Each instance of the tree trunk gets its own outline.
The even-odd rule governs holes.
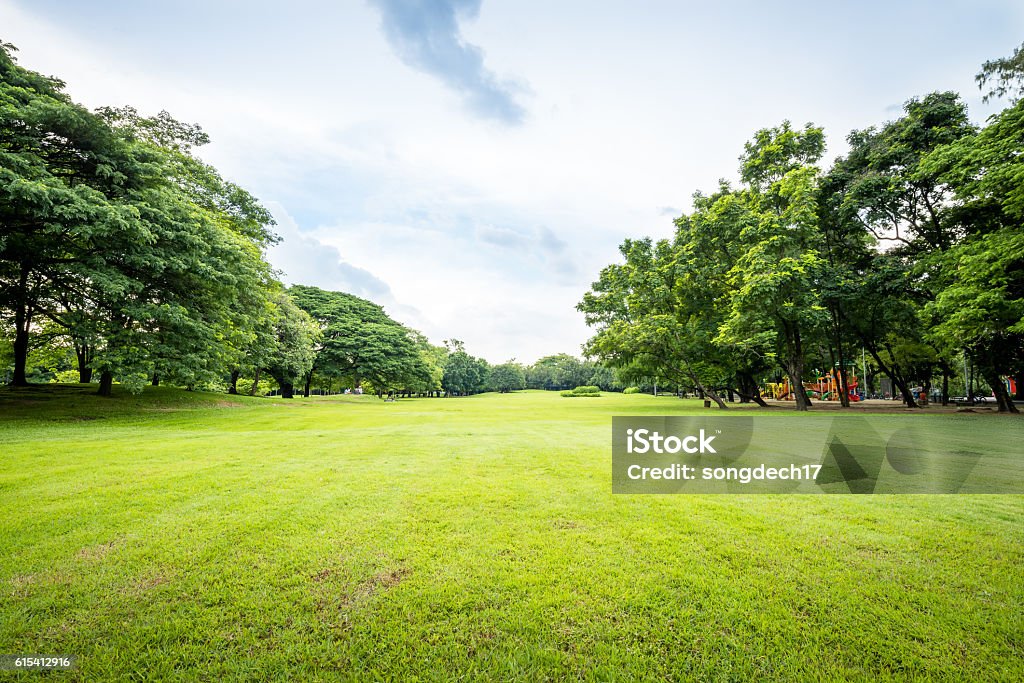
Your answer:
[[[948,364],[943,364],[943,378],[941,402],[942,406],[947,406],[949,402],[949,387],[950,369]]]
[[[797,411],[807,411],[812,404],[810,399],[802,382],[803,363],[802,361],[791,364],[787,364],[784,369],[789,380],[792,392],[795,399]]]
[[[838,349],[839,365],[837,372],[839,379],[840,402],[842,407],[846,408],[850,408],[850,398],[848,374],[845,365],[845,358],[841,344]]]
[[[768,407],[761,395],[759,386],[754,380],[752,374],[740,372],[738,376],[740,387],[738,392],[741,399],[741,403],[747,403],[752,401],[762,407]]]
[[[305,380],[304,384],[303,395],[305,398],[309,398],[310,394],[311,384],[313,375],[313,371],[311,369],[305,376]]]
[[[707,397],[714,401],[717,405],[719,409],[728,409],[727,405],[717,394],[714,390],[709,389],[704,386],[697,375],[692,369],[689,363],[684,360],[684,371],[686,375],[690,377],[702,398]],[[655,396],[657,396],[657,385],[655,385]]]
[[[843,408],[850,408],[850,401],[848,375],[846,368],[844,347],[842,341],[843,334],[841,317],[833,312],[833,318],[835,333],[836,354],[838,357],[838,363],[837,374],[839,381],[840,403]]]
[[[837,372],[839,379],[839,385],[838,389],[840,393],[840,402],[842,407],[846,408],[850,408],[850,398],[848,376],[846,369],[841,365]],[[841,353],[839,358],[842,358]]]
[[[237,387],[237,382],[239,378],[240,374],[240,370],[236,368],[231,371],[228,393],[232,395],[237,395],[238,392]]]
[[[975,374],[975,366],[973,360],[968,362],[969,374],[968,378],[966,380],[965,394],[969,403],[973,403],[974,396]]]
[[[785,321],[784,326],[786,347],[788,357],[784,369],[790,381],[795,400],[797,411],[807,411],[812,404],[802,381],[804,362],[801,337],[798,329],[795,324]]]
[[[260,380],[261,372],[261,368],[256,368],[254,377],[252,385],[249,392],[249,396],[255,396],[258,386]]]
[[[736,391],[739,397],[739,402],[742,404],[750,403],[752,399],[751,394],[752,393],[749,388],[744,386],[743,380],[740,380],[738,389]],[[682,397],[682,394],[679,395]]]
[[[93,354],[92,348],[88,345],[75,343],[75,351],[78,365],[79,379],[79,383],[86,384],[91,382],[93,371],[91,367],[89,367],[92,360]]]
[[[1012,401],[999,373],[990,366],[986,365],[983,366],[979,365],[979,369],[984,379],[991,387],[997,402],[999,412],[1019,413],[1019,411]]]
[[[105,370],[101,372],[99,387],[97,394],[101,396],[108,397],[112,396],[112,372],[108,370]]]
[[[288,399],[292,399],[294,396],[294,387],[292,382],[279,382],[281,393],[282,398]]]
[[[27,366],[27,357],[29,345],[29,336],[28,327],[30,323],[30,317],[26,312],[26,306],[18,305],[15,318],[16,333],[13,345],[14,359],[14,372],[11,384],[16,387],[28,387],[26,370]]]
[[[28,348],[29,344],[29,337],[27,329],[21,327],[21,320],[16,323],[18,326],[13,346],[14,356],[14,372],[11,384],[15,387],[28,387],[28,382],[26,373]]]
[[[151,380],[151,386],[152,386],[156,387],[160,385],[160,378],[159,374],[155,373],[154,373]]]
[[[864,345],[872,356],[881,371],[888,376],[904,397],[904,401],[908,407],[920,407],[910,392],[909,387],[905,379],[882,361],[876,350],[872,346]]]
[[[1014,376],[1015,385],[1015,395],[1012,397],[1016,400],[1024,401],[1024,369]]]
[[[32,311],[28,303],[28,278],[30,270],[28,264],[22,263],[15,303],[15,337],[13,345],[14,359],[14,371],[11,384],[15,387],[27,387],[27,358],[29,346],[29,333],[32,317]]]

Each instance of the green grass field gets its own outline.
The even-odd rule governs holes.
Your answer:
[[[698,402],[633,394],[574,401],[544,392],[383,402],[369,396],[280,401],[157,389],[103,400],[71,387],[0,392],[0,653],[76,654],[77,670],[46,677],[64,680],[870,680],[1024,680],[1024,496],[626,496],[610,494],[610,416],[702,412]],[[898,415],[954,440],[983,437],[1009,454],[1024,452],[1024,420],[990,414]],[[40,681],[40,673],[0,674]]]

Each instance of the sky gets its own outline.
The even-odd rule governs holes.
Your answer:
[[[528,363],[546,354],[579,353],[590,332],[575,307],[625,237],[669,237],[694,192],[715,190],[719,178],[736,179],[739,154],[755,131],[788,120],[824,126],[830,147],[826,161],[844,153],[847,133],[897,118],[905,100],[945,89],[960,92],[978,124],[1006,103],[983,104],[973,78],[983,61],[1009,55],[1024,39],[1024,3],[1017,1],[758,2],[461,0],[177,0],[0,0],[0,41],[15,44],[20,65],[65,80],[70,96],[87,107],[132,105],[146,115],[166,110],[180,120],[199,123],[213,138],[198,154],[260,199],[274,215],[282,241],[267,254],[284,281],[351,292],[382,304],[392,317],[425,333],[434,343],[460,338],[469,352],[497,363],[513,358]]]

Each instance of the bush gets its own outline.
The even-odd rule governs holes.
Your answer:
[[[559,394],[563,397],[600,397],[600,389],[596,386],[579,386],[570,391],[563,391]]]
[[[635,386],[631,386],[624,389],[623,394],[634,394],[641,393],[641,389]]]
[[[252,378],[243,378],[238,379],[237,385],[238,395],[248,395],[252,386]],[[254,395],[259,396],[267,396],[273,388],[277,385],[266,380],[261,380]]]

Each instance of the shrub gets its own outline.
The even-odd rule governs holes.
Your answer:
[[[600,397],[600,389],[596,386],[579,386],[570,391],[563,391],[559,394],[564,397]]]
[[[641,393],[641,389],[635,386],[631,386],[624,389],[623,394],[634,394]]]

